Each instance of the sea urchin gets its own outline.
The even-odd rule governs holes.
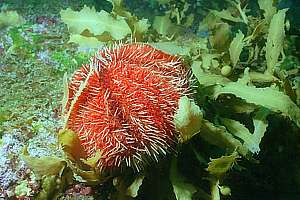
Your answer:
[[[160,155],[170,151],[176,142],[177,137],[173,121],[173,117],[178,106],[178,101],[180,97],[188,92],[188,86],[187,71],[180,58],[176,56],[170,55],[154,48],[149,45],[132,43],[134,44],[117,45],[112,48],[104,48],[91,58],[90,63],[82,66],[82,68],[75,72],[69,84],[69,88],[68,101],[66,106],[67,116],[67,128],[72,130],[77,133],[84,149],[88,157],[94,156],[97,150],[101,150],[102,156],[97,166],[102,169],[114,169],[123,166],[128,166],[140,170],[146,162],[153,159],[157,161]]]

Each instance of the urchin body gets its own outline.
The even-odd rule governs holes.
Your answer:
[[[127,44],[101,50],[91,59],[91,63],[83,66],[82,68],[75,72],[69,85],[69,99],[66,107],[69,114],[67,123],[67,127],[77,133],[88,157],[92,157],[97,150],[101,150],[102,156],[98,164],[101,169],[114,169],[123,166],[128,166],[139,170],[150,160],[158,160],[159,156],[168,152],[176,144],[176,134],[173,122],[173,117],[178,105],[178,101],[180,97],[188,92],[188,82],[186,70],[181,61],[178,57],[167,54],[148,45],[142,44]]]

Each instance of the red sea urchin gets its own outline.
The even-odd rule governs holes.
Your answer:
[[[125,165],[140,170],[145,162],[152,159],[157,160],[160,155],[170,151],[176,142],[177,137],[173,121],[173,117],[178,106],[178,101],[180,97],[188,92],[188,86],[187,71],[180,58],[176,56],[170,55],[145,44],[135,44],[118,45],[112,48],[104,48],[91,58],[90,63],[82,66],[82,68],[75,72],[69,85],[69,97],[66,108],[68,114],[67,127],[77,133],[88,157],[94,156],[97,150],[101,150],[102,156],[98,164],[101,169],[114,169]]]

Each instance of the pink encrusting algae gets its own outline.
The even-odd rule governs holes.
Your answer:
[[[181,96],[187,94],[189,90],[187,70],[179,57],[168,54],[156,49],[149,45],[134,43],[132,44],[117,45],[111,48],[104,48],[91,58],[90,64],[85,64],[82,68],[75,72],[69,84],[69,96],[66,109],[69,114],[67,123],[67,127],[77,133],[87,155],[90,157],[94,156],[97,150],[101,150],[102,156],[97,166],[102,169],[115,169],[125,165],[140,170],[148,161],[153,160],[158,161],[159,156],[171,151],[176,143],[177,135],[173,121],[173,117],[178,106],[178,101]]]

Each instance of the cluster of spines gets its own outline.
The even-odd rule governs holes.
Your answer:
[[[176,140],[176,136],[174,131],[173,118],[174,113],[177,107],[178,99],[183,95],[189,92],[187,72],[181,61],[178,57],[169,55],[158,50],[148,45],[140,44],[131,44],[129,45],[119,45],[112,48],[106,48],[100,51],[92,58],[89,65],[85,65],[73,75],[69,88],[69,102],[66,107],[69,112],[68,127],[78,133],[84,148],[89,156],[93,156],[98,149],[102,150],[102,158],[99,163],[99,167],[105,169],[118,168],[123,165],[133,167],[139,171],[149,159],[153,159],[157,161],[159,156],[169,151]],[[80,89],[84,83],[84,89]]]

